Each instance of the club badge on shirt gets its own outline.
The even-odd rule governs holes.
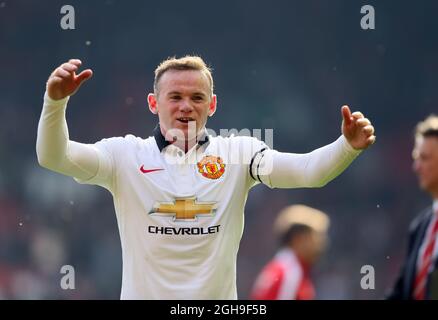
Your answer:
[[[198,170],[205,178],[212,179],[217,179],[221,177],[224,173],[225,171],[225,164],[224,164],[222,159],[219,157],[209,155],[204,157],[202,160],[197,163]]]

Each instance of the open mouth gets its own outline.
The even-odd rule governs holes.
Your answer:
[[[178,120],[178,121],[186,124],[190,122],[191,121],[195,121],[194,118],[188,117],[181,117],[176,119]]]

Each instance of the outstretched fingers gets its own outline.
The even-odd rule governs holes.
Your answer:
[[[76,81],[79,81],[77,82],[81,83],[86,80],[87,80],[92,77],[93,73],[91,69],[87,69],[83,71],[78,75],[77,74]]]
[[[68,63],[75,65],[79,68],[82,64],[81,60],[77,59],[70,59]]]
[[[78,66],[74,64],[70,63],[66,63],[62,64],[60,68],[61,68],[71,73],[76,72],[78,70]]]
[[[58,77],[65,79],[71,77],[71,73],[64,69],[65,68],[58,67],[53,74],[53,76]]]

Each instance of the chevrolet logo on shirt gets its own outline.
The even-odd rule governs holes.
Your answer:
[[[158,203],[152,210],[149,214],[165,216],[173,216],[173,221],[197,221],[197,216],[212,216],[216,209],[216,202],[197,202],[195,196],[190,198],[181,198],[177,199],[172,203]]]

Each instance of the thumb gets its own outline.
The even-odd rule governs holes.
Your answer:
[[[352,121],[351,117],[351,112],[348,106],[347,105],[343,105],[345,106],[342,106],[341,111],[342,115],[345,125],[350,125]]]
[[[78,75],[77,74],[75,81],[80,85],[85,81],[92,77],[93,73],[94,72],[90,69],[87,69],[83,71]]]

